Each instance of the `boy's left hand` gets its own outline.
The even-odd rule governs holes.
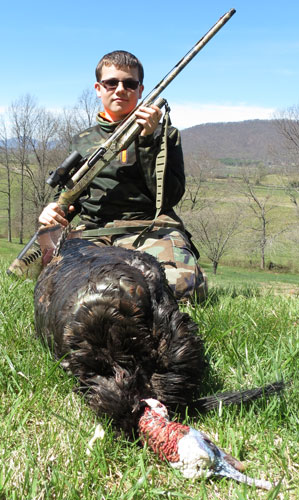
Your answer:
[[[153,105],[149,107],[142,106],[136,111],[137,123],[140,124],[143,128],[140,135],[145,136],[152,134],[156,129],[159,123],[162,113],[160,109],[156,106]]]

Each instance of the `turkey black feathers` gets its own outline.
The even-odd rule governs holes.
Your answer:
[[[185,477],[208,477],[213,474],[228,477],[260,488],[271,489],[273,485],[267,481],[253,479],[241,473],[242,468],[240,462],[224,452],[198,430],[169,420],[166,408],[188,405],[190,409],[202,411],[214,408],[220,404],[240,403],[278,392],[283,388],[283,383],[277,383],[261,388],[239,392],[228,392],[196,399],[207,368],[202,340],[198,334],[198,327],[189,316],[180,311],[166,280],[163,268],[156,259],[148,254],[116,247],[100,247],[86,240],[72,239],[63,243],[59,256],[54,258],[40,275],[35,290],[35,316],[37,332],[48,344],[63,367],[75,375],[92,408],[99,414],[105,413],[130,436],[134,429],[163,460],[167,459],[171,466],[181,470]]]
[[[188,316],[180,311],[165,278],[164,270],[154,257],[147,254],[116,247],[99,247],[85,240],[75,239],[65,242],[59,256],[54,258],[41,274],[35,288],[35,312],[36,330],[54,351],[56,358],[63,358],[62,365],[76,376],[92,407],[99,413],[107,413],[116,423],[128,432],[136,426],[141,398],[156,398],[170,407],[177,404],[189,404],[201,383],[206,365],[203,344],[197,333],[198,327]]]

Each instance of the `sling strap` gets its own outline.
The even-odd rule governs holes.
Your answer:
[[[155,166],[156,172],[156,211],[154,219],[151,224],[145,227],[137,237],[135,241],[133,242],[133,246],[136,248],[141,245],[145,235],[153,229],[156,220],[161,213],[163,205],[164,193],[164,183],[166,171],[167,159],[167,146],[168,128],[171,124],[170,115],[170,108],[166,100],[165,105],[165,111],[162,124],[161,136],[159,153],[156,158]]]

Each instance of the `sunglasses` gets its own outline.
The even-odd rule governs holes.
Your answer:
[[[115,78],[110,78],[112,79],[101,80],[99,83],[104,86],[105,89],[109,91],[111,90],[115,90],[118,86],[120,82],[122,82],[125,90],[136,90],[137,88],[140,84],[140,82],[135,80],[131,79],[120,80]]]

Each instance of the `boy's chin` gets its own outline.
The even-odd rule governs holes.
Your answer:
[[[114,121],[118,121],[123,119],[135,108],[130,108],[119,106],[112,110],[111,110],[113,113]]]

